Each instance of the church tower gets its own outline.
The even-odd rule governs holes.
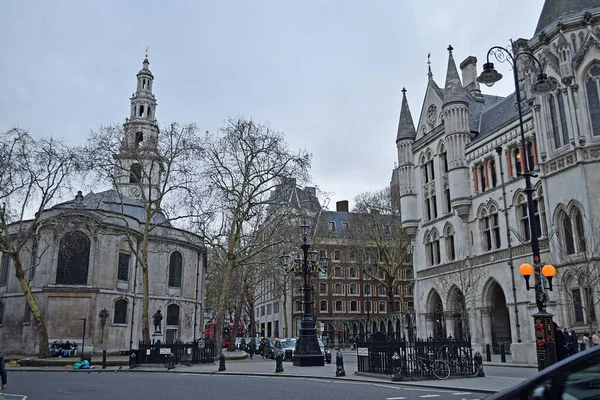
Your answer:
[[[448,162],[448,178],[450,190],[451,205],[463,222],[467,219],[471,206],[469,171],[465,154],[466,146],[471,141],[469,121],[469,113],[467,95],[462,85],[452,53],[453,47],[448,46],[449,56],[446,80],[444,92],[444,103],[442,109],[444,116],[444,120]]]
[[[405,87],[401,90],[403,94],[396,141],[398,161],[398,166],[394,174],[397,185],[396,195],[400,198],[400,209],[402,217],[402,226],[410,237],[415,236],[418,225],[417,197],[415,189],[414,174],[414,166],[412,148],[416,135],[416,132],[412,117],[407,100]]]
[[[136,91],[130,99],[130,116],[123,125],[124,136],[120,153],[114,156],[117,162],[115,174],[117,188],[122,194],[136,198],[141,198],[145,201],[151,201],[156,199],[161,170],[160,160],[157,152],[159,128],[155,118],[157,102],[152,90],[154,77],[149,68],[148,54],[146,53],[142,68],[137,74],[137,86]]]

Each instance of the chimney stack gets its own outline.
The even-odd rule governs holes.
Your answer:
[[[462,80],[464,88],[474,96],[477,101],[483,101],[483,97],[481,93],[480,86],[476,79],[477,79],[477,58],[473,56],[468,56],[460,65],[462,73]]]
[[[349,202],[346,200],[342,200],[344,201],[337,201],[336,204],[336,211],[339,212],[348,212],[349,210]]]

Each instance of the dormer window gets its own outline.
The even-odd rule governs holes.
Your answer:
[[[335,222],[331,221],[329,223],[329,230],[330,232],[334,232],[336,231]]]

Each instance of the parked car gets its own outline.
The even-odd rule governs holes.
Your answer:
[[[293,356],[295,349],[296,343],[296,339],[290,338],[284,338],[282,339],[276,339],[274,342],[274,355],[276,356],[281,353],[284,358],[285,358],[285,351],[288,350],[292,350],[292,356]]]
[[[266,338],[266,339],[261,340],[261,343],[259,347],[259,353],[265,358],[270,358],[274,359],[275,355],[274,354],[274,341],[275,340]]]
[[[538,399],[554,399],[571,400],[596,399],[600,398],[600,346],[595,346],[590,349],[567,358],[541,371],[536,375],[511,388],[502,391],[485,398],[489,400]]]
[[[332,360],[332,354],[330,350],[325,347],[324,343],[320,340],[319,339],[319,344],[321,351],[324,355],[325,362],[328,364],[331,364]]]

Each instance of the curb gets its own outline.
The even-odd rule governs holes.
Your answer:
[[[483,367],[487,366],[500,367],[504,367],[525,368],[533,368],[537,370],[538,366],[534,364],[522,364],[512,363],[492,362],[483,362]]]
[[[325,379],[345,381],[361,382],[371,384],[382,384],[382,383],[400,386],[423,387],[434,389],[442,389],[473,392],[478,393],[491,394],[499,391],[492,389],[473,388],[463,386],[443,385],[445,386],[429,385],[425,382],[410,382],[406,381],[396,382],[391,381],[391,378],[386,379],[380,378],[360,379],[349,377],[329,377],[321,375],[303,375],[280,373],[262,373],[226,371],[184,371],[176,368],[172,370],[162,369],[84,369],[86,370],[37,368],[35,367],[28,368],[12,367],[8,367],[7,370],[17,372],[54,372],[77,373],[160,373],[164,374],[173,373],[180,373],[200,375],[220,375],[243,376],[255,376],[279,378],[314,379]]]

